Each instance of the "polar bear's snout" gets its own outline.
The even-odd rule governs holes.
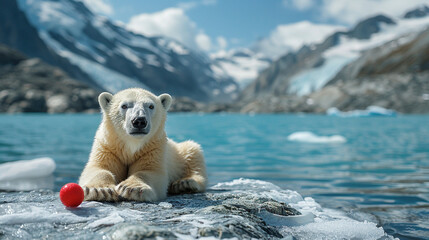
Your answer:
[[[141,129],[146,128],[147,124],[147,120],[145,116],[137,116],[139,117],[135,117],[132,121],[132,124],[134,128],[136,128]]]
[[[125,119],[127,132],[131,135],[144,135],[149,133],[151,128],[151,109],[148,107],[152,104],[138,103],[136,103],[125,112],[126,116]]]

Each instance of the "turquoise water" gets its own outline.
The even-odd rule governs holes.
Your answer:
[[[380,224],[389,234],[402,239],[429,239],[429,116],[399,116],[395,118],[342,118],[308,115],[254,115],[256,116],[221,114],[210,115],[188,114],[170,114],[166,126],[168,136],[177,141],[192,139],[200,143],[204,149],[211,185],[240,177],[265,180],[272,182],[284,188],[298,191],[301,195],[312,197],[323,206],[342,210],[357,218],[367,219]],[[99,114],[93,115],[0,115],[0,162],[12,161],[46,156],[54,159],[58,165],[55,174],[55,191],[68,182],[76,182],[87,160],[94,135],[101,118]],[[298,131],[310,131],[318,135],[341,135],[348,139],[346,143],[336,143],[317,144],[287,141],[287,136]]]

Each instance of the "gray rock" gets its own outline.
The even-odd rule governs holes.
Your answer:
[[[47,102],[48,112],[51,113],[57,113],[66,112],[70,107],[70,105],[69,98],[63,94],[59,95],[55,95],[48,98]]]
[[[52,113],[69,112],[98,111],[97,97],[99,92],[88,87],[87,85],[80,83],[69,77],[62,71],[45,63],[39,59],[28,59],[19,53],[0,44],[0,90],[0,112],[7,112],[11,113],[22,112],[48,112]]]
[[[64,208],[60,202],[57,194],[47,190],[40,191],[0,193],[0,233],[4,239],[11,239],[16,237],[27,238],[47,238],[98,239],[160,239],[158,238],[173,239],[186,236],[195,238],[204,237],[250,239],[279,239],[284,237],[275,226],[268,225],[261,216],[261,212],[283,216],[300,215],[298,211],[285,204],[266,197],[258,197],[257,195],[225,190],[210,190],[206,193],[171,196],[167,198],[165,202],[155,203],[122,202],[114,203],[84,202],[79,208],[71,209]]]

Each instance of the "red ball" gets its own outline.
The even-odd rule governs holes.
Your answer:
[[[84,198],[84,192],[83,190],[78,184],[74,183],[67,183],[69,184],[65,184],[61,189],[59,194],[61,202],[67,207],[73,207],[73,208],[78,206],[83,202]]]

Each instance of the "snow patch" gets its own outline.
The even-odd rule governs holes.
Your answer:
[[[122,46],[118,46],[117,49],[119,53],[120,53],[126,58],[135,64],[138,68],[142,68],[143,66],[143,64],[140,57],[135,54],[130,48],[127,48]]]
[[[288,138],[289,141],[301,142],[314,143],[343,143],[347,141],[344,137],[340,135],[324,136],[319,136],[311,132],[303,131],[301,132],[296,132],[289,135]]]
[[[80,14],[76,14],[75,10],[71,3],[61,0],[57,2],[51,1],[18,0],[18,5],[20,9],[27,13],[29,20],[37,29],[46,31],[53,30],[61,32],[67,31],[68,32],[75,36],[77,36],[81,33],[86,21]]]
[[[185,55],[189,54],[189,50],[188,50],[183,46],[174,41],[170,41],[167,46],[169,48],[176,53],[180,55]]]

